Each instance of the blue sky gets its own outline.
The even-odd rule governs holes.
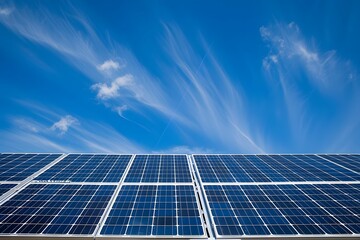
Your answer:
[[[360,13],[360,1],[226,1],[52,1],[0,1],[0,152],[45,152],[196,153],[296,153],[336,152],[359,152],[360,146]]]

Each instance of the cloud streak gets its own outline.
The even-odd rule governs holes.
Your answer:
[[[12,128],[8,130],[1,130],[0,133],[2,137],[0,140],[0,151],[41,152],[103,152],[126,153],[133,153],[146,152],[143,148],[129,140],[113,128],[106,124],[68,115],[57,113],[63,111],[53,111],[41,105],[32,103],[19,103],[32,112],[34,116],[31,118],[15,117],[11,117]],[[65,134],[58,135],[56,131],[64,132]],[[71,127],[71,131],[67,130]]]
[[[358,84],[355,83],[356,73],[350,61],[342,59],[338,54],[336,50],[332,50],[323,51],[317,48],[314,39],[305,37],[298,25],[293,22],[286,24],[282,23],[278,23],[268,26],[263,26],[259,29],[261,37],[268,48],[268,55],[263,58],[263,69],[271,87],[271,91],[277,93],[280,85],[284,102],[294,141],[298,148],[306,148],[310,135],[313,139],[316,135],[320,146],[320,142],[330,142],[330,139],[336,138],[343,135],[343,128],[339,127],[331,129],[326,129],[321,122],[325,121],[316,112],[323,111],[310,104],[310,102],[322,103],[325,108],[333,107],[335,113],[336,106],[333,103],[334,99],[346,99],[355,92],[359,92]],[[348,122],[352,114],[342,114],[343,122]],[[351,102],[345,105],[352,105],[355,103]],[[328,118],[327,121],[330,127],[330,119]],[[275,106],[279,109],[281,105]],[[309,102],[309,98],[314,99]]]
[[[1,8],[0,6],[0,15],[7,16],[11,14],[13,10],[10,8]]]
[[[55,131],[59,131],[61,135],[65,134],[69,129],[69,128],[75,126],[73,125],[79,124],[79,123],[78,119],[70,115],[67,115],[63,117],[62,116],[60,120],[56,122],[51,126],[51,130]]]
[[[36,12],[24,7],[17,6],[14,10],[11,15],[0,17],[0,22],[15,33],[22,37],[48,48],[60,54],[63,58],[89,78],[93,82],[91,88],[97,90],[98,99],[107,107],[115,111],[120,106],[126,105],[135,112],[141,112],[141,108],[146,107],[157,112],[184,122],[184,118],[173,111],[171,104],[171,98],[167,97],[159,81],[149,74],[146,70],[137,60],[131,52],[110,39],[106,42],[102,40],[94,30],[89,22],[83,15],[76,11],[72,11],[69,15],[56,15],[39,6]],[[124,87],[123,80],[131,78],[132,84],[126,85],[126,94],[119,96],[118,91],[120,87]],[[119,61],[112,60],[119,59]],[[123,63],[121,66],[119,62]]]
[[[189,122],[193,123],[192,132],[207,137],[209,141],[216,144],[220,147],[229,151],[244,152],[265,152],[256,142],[251,135],[251,130],[248,124],[250,118],[246,114],[246,106],[244,97],[241,93],[241,89],[234,86],[232,82],[207,45],[203,40],[202,44],[204,55],[200,55],[197,50],[196,52],[178,27],[174,26],[165,25],[166,39],[166,50],[170,59],[176,67],[168,76],[172,76],[171,80],[174,84],[173,95],[177,96],[180,101],[179,106],[177,110],[187,117]]]
[[[287,24],[278,23],[267,27],[262,26],[260,29],[261,38],[269,45],[269,54],[263,60],[263,66],[265,70],[269,71],[272,69],[283,73],[287,71],[294,74],[294,75],[300,71],[302,71],[306,73],[309,83],[314,87],[325,93],[336,91],[339,86],[339,81],[346,82],[350,81],[354,73],[351,66],[350,62],[341,60],[337,55],[335,50],[331,50],[324,52],[319,51],[314,45],[314,42],[306,40],[297,24],[293,22]],[[284,82],[282,82],[284,89],[287,89]],[[290,77],[286,81],[291,81]]]
[[[148,110],[169,120],[167,125],[175,125],[179,132],[183,133],[188,140],[193,133],[206,138],[212,146],[236,152],[263,152],[262,147],[257,144],[258,140],[253,137],[250,125],[251,118],[246,114],[246,101],[239,87],[235,87],[231,80],[204,41],[201,43],[202,47],[201,52],[194,49],[182,32],[177,26],[164,25],[165,39],[165,51],[171,65],[162,68],[162,76],[153,76],[142,66],[131,52],[113,41],[105,42],[96,33],[87,19],[75,10],[71,15],[55,15],[40,6],[36,12],[24,7],[16,6],[11,15],[0,17],[2,24],[20,36],[54,51],[89,78],[92,82],[90,88],[96,93],[97,99],[110,109],[124,118],[124,111],[132,111],[141,115]],[[73,131],[81,127],[73,125]],[[61,128],[66,132],[67,128]]]

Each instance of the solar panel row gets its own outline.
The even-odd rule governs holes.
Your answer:
[[[323,159],[315,155],[195,155],[194,157],[202,182],[206,183],[211,182],[272,182],[321,181],[360,181],[360,175],[343,167]]]
[[[359,179],[360,155],[193,155],[193,162],[189,161],[186,155],[139,155],[69,154],[48,168],[61,154],[0,154],[0,196],[16,186],[23,190],[10,192],[11,196],[0,203],[0,235],[29,236],[81,236],[123,237],[202,238],[209,236],[206,231],[213,231],[203,220],[203,212],[209,216],[217,237],[237,238],[251,236],[303,236],[360,236],[360,184]],[[195,189],[197,180],[192,177],[190,164],[195,164],[195,176],[199,179],[200,189]],[[27,178],[37,172],[42,172],[32,181]],[[198,198],[198,194],[204,194],[205,199]]]

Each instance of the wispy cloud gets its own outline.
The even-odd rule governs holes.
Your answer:
[[[354,74],[350,62],[342,60],[338,57],[335,50],[330,50],[322,52],[316,48],[314,41],[308,40],[304,37],[300,29],[296,23],[292,22],[288,24],[283,24],[279,23],[266,27],[262,26],[260,29],[261,36],[265,42],[269,44],[269,54],[263,60],[263,68],[268,71],[274,69],[281,73],[289,72],[295,75],[301,71],[305,72],[308,78],[307,78],[313,86],[324,92],[334,91],[338,90],[339,85],[339,81],[344,82],[349,82]],[[282,82],[284,89],[287,89],[286,82]],[[289,78],[285,81],[294,81],[288,76],[283,76]]]
[[[177,129],[189,138],[194,133],[205,138],[214,145],[219,144],[230,151],[243,152],[263,152],[262,148],[257,143],[260,139],[255,139],[252,133],[254,129],[250,128],[251,117],[246,114],[246,102],[239,86],[235,86],[204,41],[200,44],[204,48],[199,51],[195,51],[182,32],[177,26],[164,25],[165,37],[165,51],[169,58],[170,66],[164,67],[162,76],[153,76],[142,66],[131,52],[110,39],[106,42],[100,38],[86,18],[74,10],[72,14],[55,15],[40,6],[34,11],[24,7],[17,6],[10,16],[0,17],[0,22],[18,35],[54,51],[79,70],[91,80],[90,88],[95,92],[99,101],[113,111],[124,117],[124,111],[133,111],[142,115],[147,109],[168,119],[168,125],[175,124]],[[83,120],[80,127],[84,128]]]
[[[177,68],[170,73],[167,74],[175,84],[171,94],[177,97],[180,101],[176,110],[180,112],[187,117],[189,121],[193,123],[193,132],[207,137],[209,141],[218,144],[229,151],[244,152],[263,152],[263,149],[255,143],[256,141],[251,135],[251,129],[248,124],[251,119],[246,113],[246,102],[239,86],[234,86],[232,81],[223,68],[212,53],[205,41],[202,41],[203,55],[199,54],[199,51],[195,51],[182,32],[178,27],[174,26],[165,25],[166,37],[166,50],[170,59]]]
[[[97,98],[102,99],[100,100],[105,100],[113,98],[119,97],[121,88],[129,88],[133,83],[133,79],[132,75],[128,74],[121,77],[116,78],[114,81],[112,81],[109,85],[105,83],[99,83],[92,85],[92,89],[97,91]]]
[[[344,96],[352,93],[354,88],[358,89],[355,82],[356,72],[352,66],[351,62],[340,57],[336,50],[332,49],[328,50],[321,50],[317,47],[315,38],[310,37],[306,37],[296,23],[292,22],[287,24],[282,23],[278,23],[268,26],[263,26],[259,29],[261,37],[267,45],[269,50],[268,55],[263,58],[263,69],[270,84],[270,91],[277,92],[280,85],[282,91],[278,95],[283,97],[289,121],[293,135],[293,140],[297,141],[298,149],[305,144],[307,144],[310,134],[313,138],[315,133],[321,136],[329,136],[329,133],[334,133],[333,136],[341,135],[341,128],[331,130],[319,127],[315,128],[313,127],[323,125],[317,121],[325,121],[316,114],[319,110],[308,102],[308,98],[316,96],[317,100],[326,103],[326,107],[332,106],[334,98],[345,99]],[[344,115],[343,118],[348,118],[352,115]],[[325,142],[332,138],[327,139],[321,139]],[[281,108],[281,103],[275,107]],[[321,137],[317,136],[320,142]]]
[[[71,127],[79,123],[78,119],[70,115],[66,115],[66,116],[60,118],[60,120],[56,122],[51,126],[51,130],[55,131],[59,131],[62,135],[66,133],[69,129]]]
[[[115,111],[122,117],[124,117],[124,115],[123,115],[125,111],[129,109],[130,108],[126,105],[122,105],[124,106],[119,106],[115,108]]]
[[[120,68],[120,64],[117,62],[110,59],[110,60],[105,61],[105,62],[100,65],[97,66],[98,70],[106,72],[108,71],[119,70]]]
[[[33,119],[27,118],[23,118],[13,117],[11,121],[12,121],[12,123],[16,125],[19,129],[24,130],[30,132],[37,133],[41,131],[42,126],[37,123],[38,122],[31,120]]]
[[[32,112],[33,117],[12,117],[9,119],[12,124],[12,128],[0,131],[1,136],[0,143],[0,151],[43,152],[100,152],[133,153],[146,152],[143,148],[129,140],[115,129],[108,125],[103,123],[80,118],[75,118],[69,115],[63,114],[62,110],[52,110],[39,104],[19,101],[18,103],[22,105],[27,109]],[[64,131],[69,129],[71,126],[71,131],[67,131],[67,134],[60,135],[54,132],[54,128],[60,131]],[[77,122],[81,122],[81,124],[74,124]]]
[[[105,106],[113,110],[120,106],[126,105],[134,111],[138,112],[142,112],[141,108],[146,107],[156,111],[166,116],[170,116],[184,122],[185,120],[182,116],[176,113],[171,106],[172,98],[166,95],[158,80],[149,74],[144,67],[140,64],[132,53],[111,39],[105,43],[96,33],[87,19],[82,14],[73,10],[69,15],[56,15],[52,13],[40,6],[34,11],[27,8],[17,6],[10,16],[0,17],[0,22],[15,33],[29,40],[42,45],[58,53],[66,60],[93,81],[91,88],[97,90],[98,99],[103,102]],[[131,79],[131,84],[126,85],[126,94],[121,95],[117,94],[121,87],[125,87],[123,81]]]
[[[13,10],[14,9],[8,8],[4,8],[0,7],[0,15],[7,16],[11,14]]]

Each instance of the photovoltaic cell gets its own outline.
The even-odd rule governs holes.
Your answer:
[[[308,184],[298,185],[285,184],[287,185],[204,185],[207,198],[216,227],[219,236],[227,236],[264,235],[297,235],[295,234],[308,235],[341,234],[360,234],[360,184],[320,184],[312,185]]]
[[[56,159],[62,155],[58,154],[0,154],[0,181],[21,181],[25,179],[30,176]]]
[[[357,172],[360,173],[360,155],[352,155],[346,154],[348,155],[320,155],[320,156],[329,160],[333,162],[341,165],[347,168]]]
[[[131,155],[107,155],[85,154],[70,154],[62,160],[53,166],[37,177],[36,176],[35,180],[41,180],[79,182],[118,182],[121,178],[131,158]]]
[[[181,183],[186,182],[192,182],[191,176],[186,155],[138,155],[137,154],[124,182],[147,182],[151,183],[166,182],[177,182]]]
[[[187,185],[182,186],[162,185],[143,185],[139,186],[135,185],[123,185],[101,231],[101,235],[119,235],[158,236],[196,236],[200,237],[204,235],[202,224],[199,213],[199,207],[196,201],[193,186]]]
[[[45,184],[31,184],[0,206],[0,235],[5,234],[15,234],[19,235],[24,234],[61,234],[88,235],[93,233],[114,191],[116,186],[106,185],[75,185]]]
[[[360,174],[352,171],[325,160],[315,155],[195,155],[194,158],[196,162],[202,182],[277,182],[310,181],[356,181],[360,180]]]

